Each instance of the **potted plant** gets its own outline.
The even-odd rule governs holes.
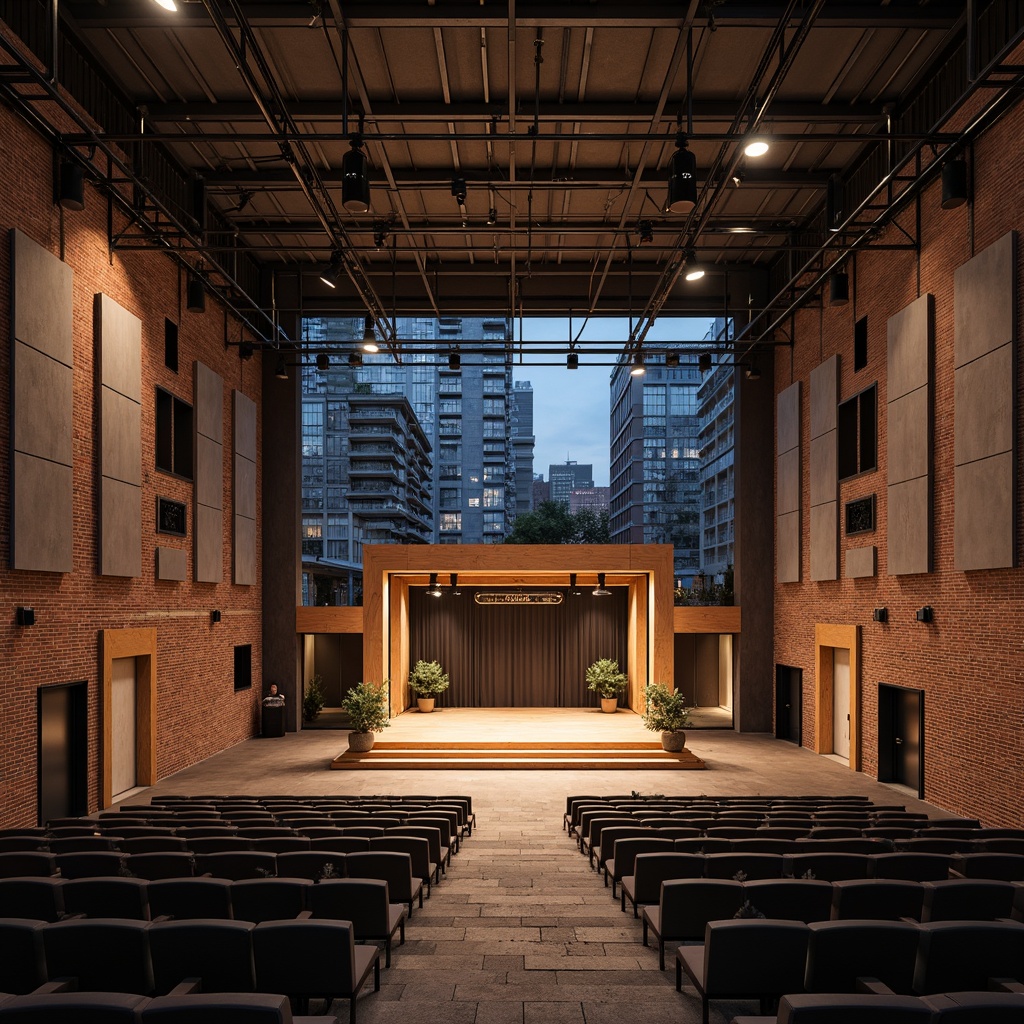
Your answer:
[[[625,689],[628,682],[627,676],[619,671],[619,667],[617,661],[609,659],[599,659],[589,666],[586,672],[586,678],[588,689],[598,694],[601,699],[601,707],[603,712],[612,713],[616,712],[620,692]]]
[[[444,673],[440,664],[436,661],[430,661],[418,660],[410,674],[409,681],[410,688],[417,697],[417,705],[420,712],[433,712],[437,695],[445,691],[450,683],[448,674]]]
[[[690,710],[686,707],[682,693],[662,684],[652,683],[645,687],[645,710],[643,716],[643,723],[646,728],[661,733],[662,748],[667,751],[678,752],[685,747],[685,733],[683,729],[689,722]]]
[[[320,674],[315,674],[308,681],[305,688],[302,704],[302,712],[304,721],[313,722],[318,716],[324,707],[326,699],[322,686],[322,678]]]
[[[366,752],[373,748],[374,734],[389,726],[387,697],[388,689],[388,680],[381,683],[361,682],[347,691],[340,704],[349,715],[351,730],[349,737],[349,750],[355,752]]]

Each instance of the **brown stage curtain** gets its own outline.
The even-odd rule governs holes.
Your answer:
[[[607,657],[617,660],[623,672],[627,663],[628,588],[612,588],[612,596],[595,598],[585,589],[579,597],[567,594],[560,605],[477,605],[474,600],[475,589],[465,587],[457,598],[446,590],[441,599],[427,596],[423,587],[410,589],[410,665],[419,660],[438,660],[451,678],[451,687],[438,700],[438,706],[463,707],[593,707],[599,704],[597,696],[586,689],[585,670],[594,660]]]

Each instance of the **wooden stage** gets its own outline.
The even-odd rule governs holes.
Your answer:
[[[393,718],[389,728],[379,734],[370,753],[341,752],[331,763],[331,769],[527,770],[531,769],[612,770],[703,770],[707,765],[688,750],[670,754],[661,749],[660,736],[643,728],[641,717],[626,709],[608,715],[597,709],[531,708],[457,708],[422,714],[413,709]]]

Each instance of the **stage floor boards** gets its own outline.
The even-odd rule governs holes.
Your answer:
[[[440,709],[426,715],[412,709],[392,719],[390,727],[378,735],[373,750],[367,753],[341,752],[330,765],[335,769],[477,769],[533,770],[548,769],[589,770],[659,770],[704,769],[705,763],[688,749],[675,755],[661,750],[660,737],[644,728],[640,716],[624,708],[610,715],[595,709],[509,708],[464,709]]]

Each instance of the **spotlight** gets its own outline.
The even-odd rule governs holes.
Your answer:
[[[826,191],[826,226],[829,231],[834,233],[839,231],[842,214],[842,197],[841,186],[837,175],[833,174],[828,179]]]
[[[158,6],[166,10],[173,12],[177,11],[175,0],[155,0]]]
[[[451,351],[448,356],[448,370],[457,371],[461,369],[461,357],[459,353],[455,351]]]
[[[205,289],[202,279],[196,274],[190,274],[188,279],[187,288],[187,297],[186,306],[189,312],[200,313],[205,312],[206,305],[205,300]]]
[[[70,160],[61,160],[59,167],[58,200],[60,207],[70,211],[79,212],[85,209],[84,194],[84,172],[81,165]]]
[[[339,248],[332,252],[328,268],[320,275],[320,279],[324,284],[333,289],[335,288],[343,270],[342,261],[344,256]]]
[[[639,236],[639,244],[650,244],[654,242],[653,227],[651,220],[642,220],[638,222],[637,228]]]
[[[384,245],[390,233],[390,228],[386,220],[381,219],[374,222],[373,237],[374,245],[377,250],[381,249]]]
[[[450,573],[450,585],[452,596],[461,596],[461,591],[458,587],[458,573]]]
[[[730,180],[733,188],[738,188],[742,185],[745,179],[744,172],[740,169],[737,168],[733,173]]]
[[[242,212],[251,202],[255,195],[254,190],[243,190],[240,194],[235,208],[235,212]]]
[[[465,205],[467,194],[467,188],[465,179],[460,175],[453,175],[451,182],[451,194],[456,200],[459,206]]]
[[[496,207],[491,207],[488,212],[488,216],[487,223],[488,226],[496,226],[498,218],[497,211]]]
[[[753,158],[758,158],[766,154],[770,148],[767,140],[761,136],[753,136],[748,139],[744,145],[743,152],[745,156]]]
[[[675,214],[688,213],[694,209],[697,199],[696,172],[696,158],[689,149],[685,133],[679,132],[676,139],[676,151],[673,155],[670,164],[666,205],[666,211]]]
[[[606,577],[606,573],[600,572],[597,577],[597,586],[592,592],[592,596],[598,597],[605,596],[612,596],[612,592],[605,587]]]
[[[874,622],[885,623],[888,621],[887,607],[874,608],[872,617]]]
[[[712,367],[712,358],[711,353],[707,352],[699,353],[698,360],[698,368],[701,373],[706,373],[710,371]]]
[[[700,279],[705,275],[705,271],[701,263],[699,262],[693,249],[690,249],[685,252],[684,261],[685,270],[684,275],[686,281],[695,281]]]
[[[288,380],[289,376],[287,366],[284,358],[282,355],[278,360],[275,371],[275,377],[280,380]]]
[[[572,370],[578,369],[579,363],[579,358],[578,353],[574,351],[570,351],[567,355],[566,362],[567,369]]]
[[[316,357],[316,366],[318,370],[322,372],[328,370],[330,363],[329,355],[325,352],[319,352]]]
[[[946,209],[952,209],[960,206],[967,202],[969,195],[967,165],[963,158],[958,157],[943,165],[941,176],[942,189],[941,208]]]
[[[431,573],[428,587],[426,591],[427,595],[438,598],[442,597],[442,590],[438,583],[438,573]]]
[[[666,367],[671,368],[675,368],[679,366],[680,362],[680,357],[678,352],[674,351],[670,351],[666,353],[665,362]]]
[[[569,593],[573,596],[580,596],[581,592],[577,584],[577,573],[569,573]]]
[[[348,357],[348,365],[353,368],[360,368],[363,364],[363,357],[361,351],[352,351]]]
[[[362,348],[364,352],[372,354],[379,352],[379,346],[377,342],[374,327],[374,319],[371,315],[367,315],[364,320],[364,327],[362,344]]]
[[[846,272],[841,270],[832,272],[829,279],[829,302],[830,306],[844,305],[848,303],[849,299],[849,277]]]
[[[630,373],[634,377],[644,376],[646,369],[642,352],[639,348],[633,356]]]
[[[368,211],[370,203],[370,191],[366,157],[362,150],[363,141],[359,133],[354,133],[350,140],[350,149],[345,155],[342,161],[342,204],[347,211],[354,213],[364,213]]]
[[[933,623],[933,608],[930,606],[924,606],[916,611],[916,621],[924,623]]]
[[[758,362],[755,356],[752,355],[748,364],[745,368],[745,376],[748,380],[755,381],[760,380],[761,376]]]

